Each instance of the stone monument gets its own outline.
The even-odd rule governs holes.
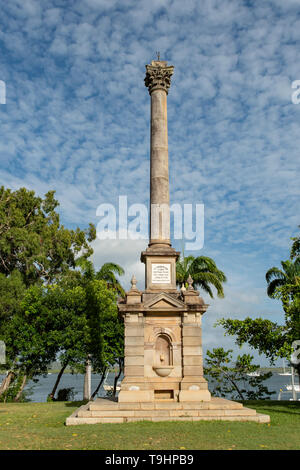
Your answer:
[[[260,422],[269,422],[269,416],[257,414],[255,410],[246,408],[239,403],[211,396],[203,374],[202,337],[201,319],[208,306],[193,287],[193,280],[189,276],[188,287],[179,291],[176,287],[176,262],[180,254],[171,247],[170,236],[167,110],[167,97],[174,68],[158,58],[146,66],[145,84],[151,97],[150,189],[150,232],[148,247],[141,254],[141,260],[145,265],[145,290],[139,291],[134,275],[131,281],[131,288],[126,294],[126,298],[118,303],[119,314],[123,317],[125,325],[125,371],[117,402],[99,398],[83,406],[67,419],[66,424],[96,423],[137,421],[142,419],[155,421],[168,420],[196,420],[207,419],[250,420]]]
[[[187,290],[181,292],[176,289],[176,264],[179,254],[171,247],[170,234],[169,186],[168,155],[167,104],[167,97],[174,68],[163,61],[157,60],[146,66],[145,84],[149,91],[151,99],[150,179],[150,238],[148,248],[141,253],[141,260],[145,265],[145,291],[139,292],[134,281],[124,303],[119,303],[119,312],[123,315],[125,323],[125,375],[119,395],[119,402],[153,402],[157,400],[193,401],[210,400],[211,396],[208,390],[207,383],[203,376],[201,334],[201,317],[208,307],[192,286],[192,279]]]

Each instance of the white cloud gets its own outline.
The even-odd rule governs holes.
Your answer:
[[[92,258],[95,267],[99,269],[105,262],[113,262],[119,264],[125,271],[125,275],[119,278],[119,279],[125,290],[129,290],[130,286],[130,280],[134,274],[138,282],[137,286],[140,290],[144,290],[145,286],[145,265],[140,262],[140,253],[146,249],[148,244],[146,240],[119,240],[119,233],[116,234],[116,239],[111,239],[101,240],[97,238],[92,244],[92,247],[94,251]]]

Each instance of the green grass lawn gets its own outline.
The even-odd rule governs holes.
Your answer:
[[[212,421],[194,422],[145,422],[117,424],[102,424],[71,426],[64,426],[65,418],[71,414],[81,403],[67,403],[63,402],[47,403],[30,403],[8,404],[0,403],[0,450],[8,449],[75,450],[156,450],[263,450],[300,450],[300,402],[278,401],[255,401],[245,402],[246,406],[254,408],[259,412],[269,414],[271,418],[271,424],[261,424],[249,422]]]

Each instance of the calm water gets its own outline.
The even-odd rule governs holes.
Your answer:
[[[29,398],[32,402],[46,402],[47,396],[53,388],[57,375],[54,373],[45,377],[41,377],[37,383],[29,382],[26,387],[26,390],[32,389]],[[73,387],[74,396],[74,400],[82,400],[83,396],[83,390],[84,376],[81,374],[72,374],[64,373],[61,379],[58,389]],[[276,393],[270,397],[272,399],[277,399],[280,388],[285,389],[285,385],[291,383],[291,376],[281,376],[274,373],[272,377],[264,383],[268,387],[269,391],[275,391]],[[92,374],[92,392],[95,390],[100,380],[100,375]],[[282,394],[282,399],[288,400],[293,397],[291,393]],[[113,373],[108,376],[107,383],[113,384],[114,375]],[[102,386],[97,396],[105,396],[105,392]],[[298,377],[296,377],[294,382],[298,384]],[[0,381],[4,377],[0,375]],[[297,398],[300,398],[299,393]]]

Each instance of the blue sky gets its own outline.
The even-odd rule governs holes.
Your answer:
[[[266,298],[265,271],[289,257],[290,237],[296,235],[299,222],[299,190],[300,106],[292,103],[292,81],[300,79],[299,41],[300,37],[300,4],[298,0],[247,1],[237,0],[139,0],[85,0],[59,1],[12,0],[1,5],[0,30],[0,79],[6,83],[6,105],[0,105],[0,184],[16,189],[24,185],[41,195],[55,188],[63,223],[69,227],[86,227],[90,221],[97,224],[96,209],[101,202],[117,205],[118,195],[127,195],[129,203],[149,203],[149,132],[150,98],[144,85],[145,65],[154,59],[156,51],[175,68],[171,89],[168,96],[169,153],[170,163],[170,195],[172,203],[205,203],[205,241],[203,249],[197,254],[211,256],[228,277],[224,300],[203,298],[211,305],[203,320],[203,349],[219,346],[234,347],[233,338],[224,338],[222,329],[212,326],[222,316],[239,318],[260,316],[282,322],[280,302]],[[140,251],[145,248],[145,241],[99,241],[95,243],[94,260],[97,266],[108,260],[119,262],[126,270],[125,282],[126,288],[133,271],[143,288],[143,267],[139,260]],[[181,242],[174,245],[181,251]]]

